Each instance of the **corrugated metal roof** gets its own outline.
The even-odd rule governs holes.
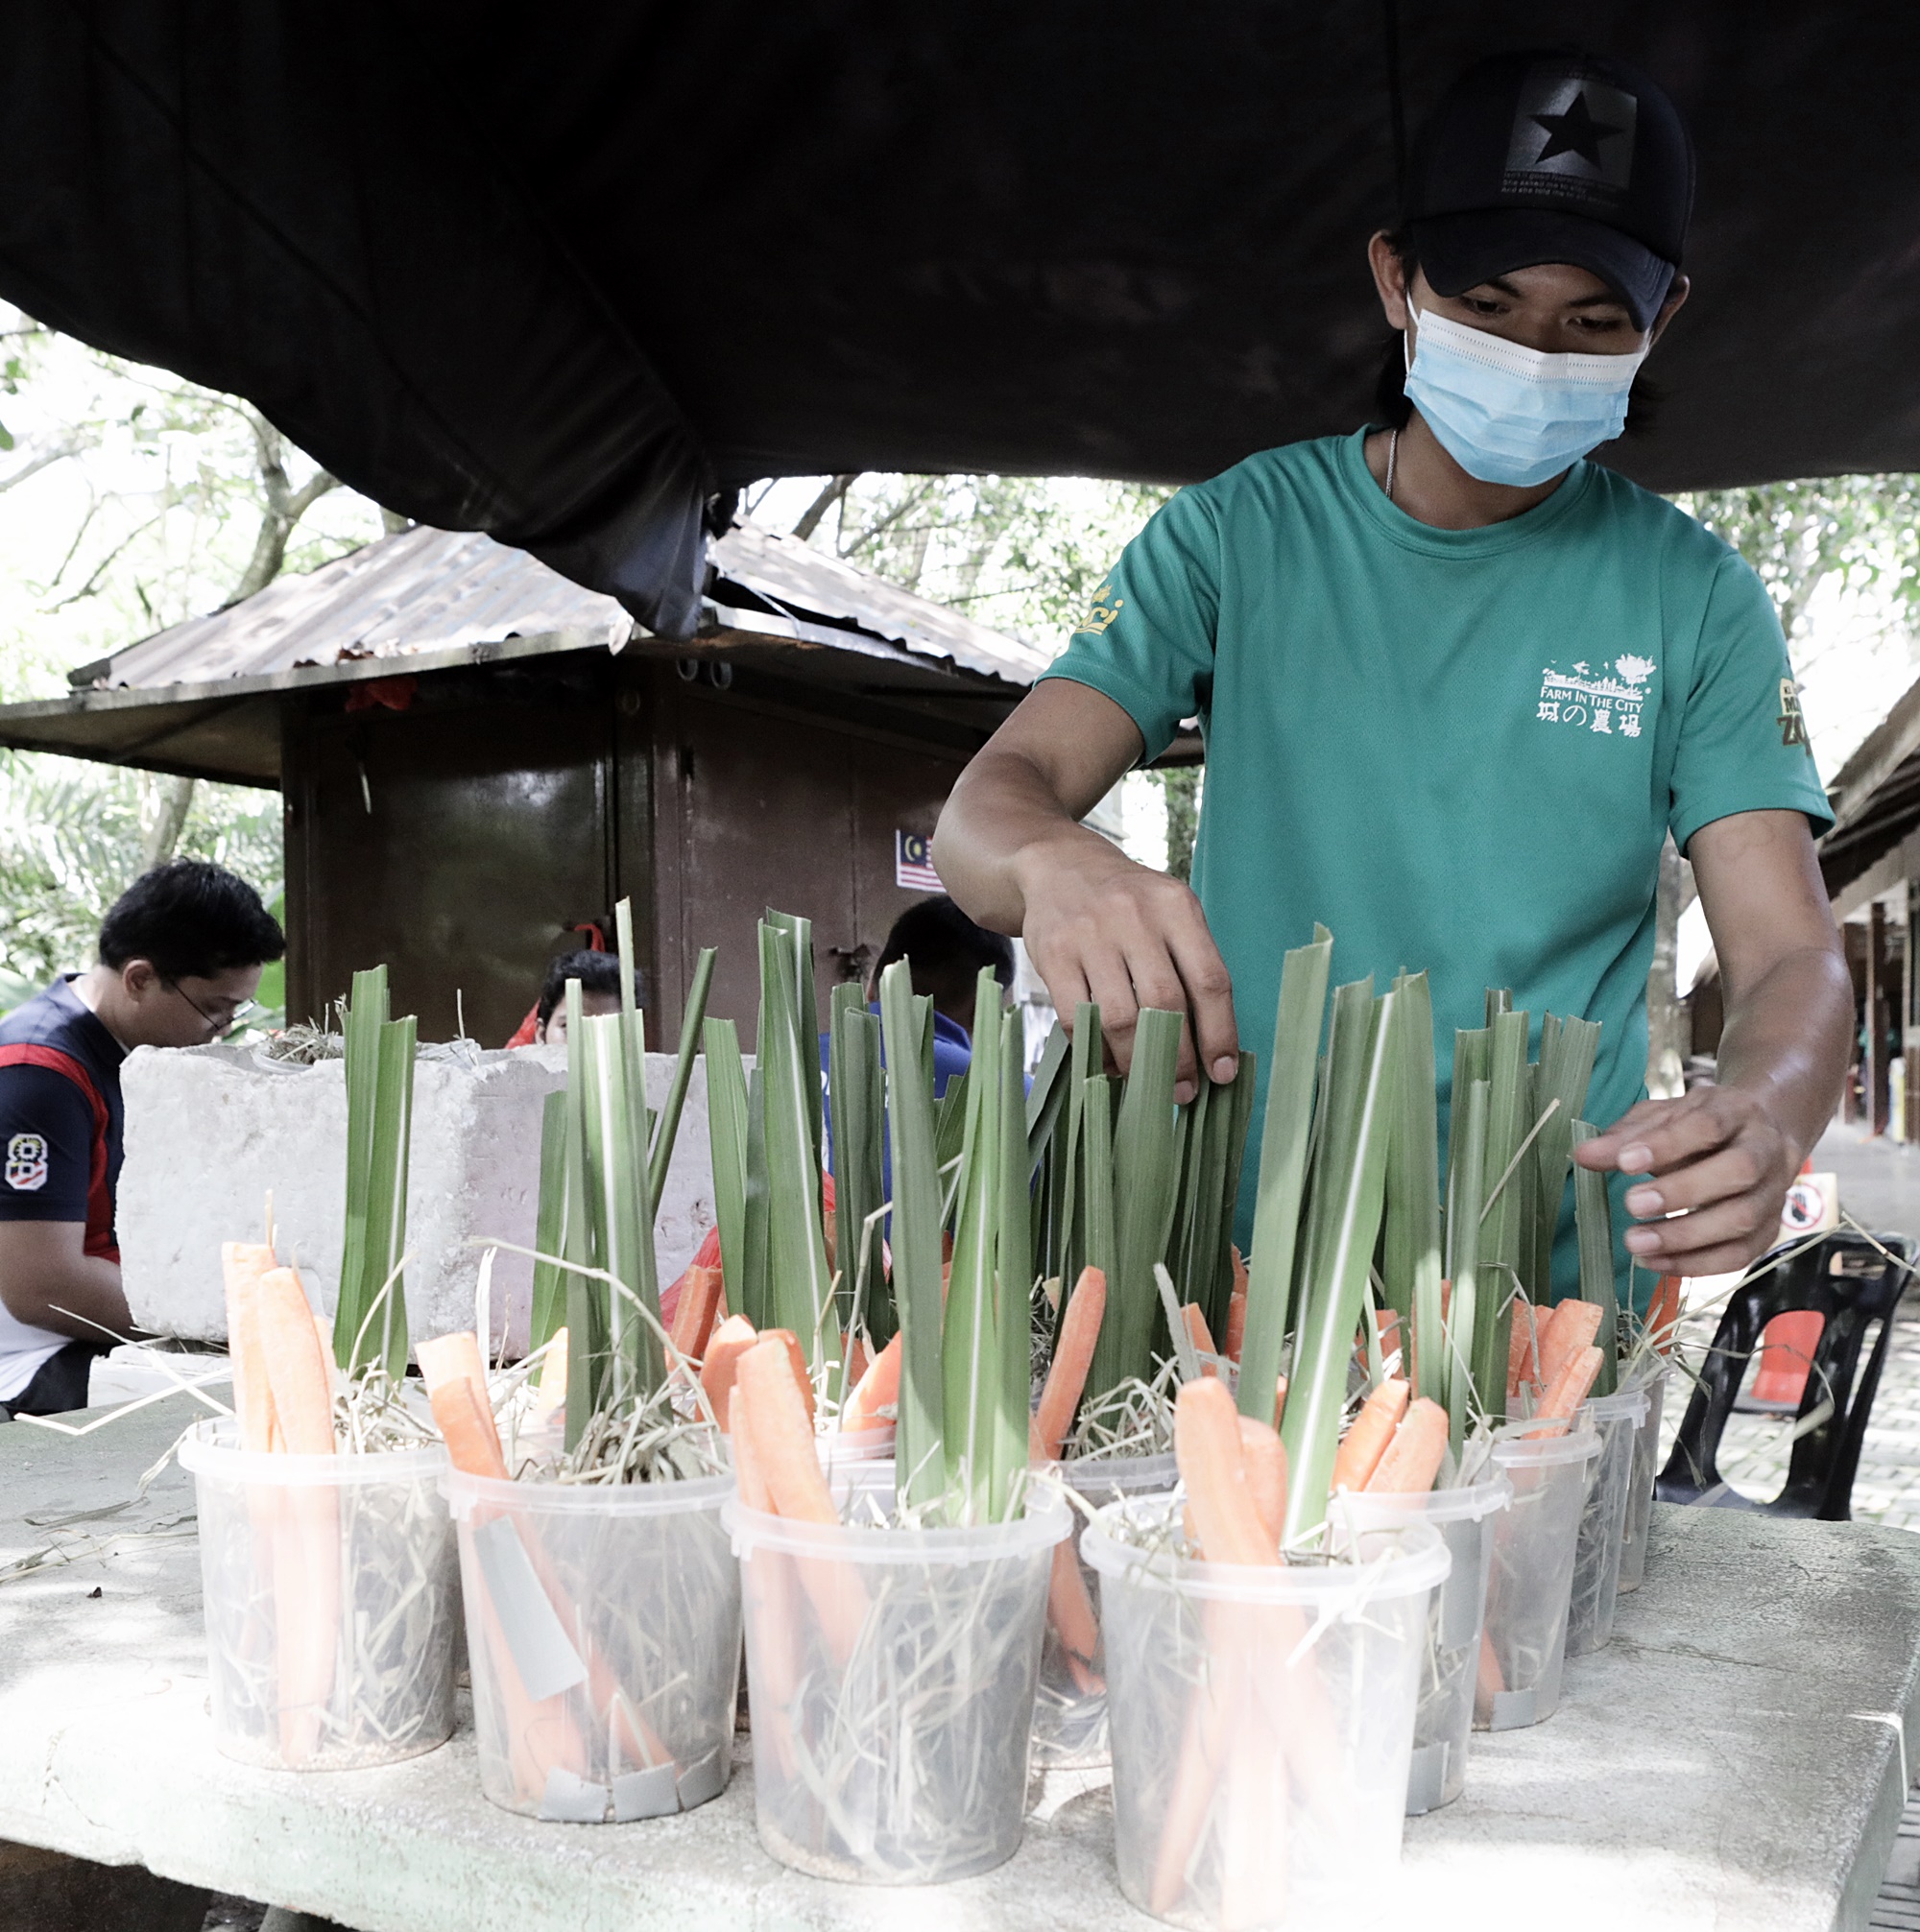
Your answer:
[[[617,649],[638,633],[633,619],[613,599],[580,587],[530,556],[481,535],[418,527],[386,537],[306,575],[283,578],[236,608],[172,627],[86,668],[75,680],[95,690],[196,684],[369,658],[405,657],[427,652],[548,634],[571,647],[596,644]],[[778,534],[743,523],[713,542],[708,557],[715,573],[705,609],[710,626],[794,634],[830,645],[842,634],[848,647],[872,656],[875,642],[1024,686],[1046,666],[1048,655]]]

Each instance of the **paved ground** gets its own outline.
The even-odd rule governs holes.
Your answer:
[[[1920,1290],[1904,1303],[1866,1433],[1853,1501],[1855,1518],[1920,1531]],[[1836,1127],[1821,1140],[1814,1156],[1814,1168],[1838,1174],[1842,1208],[1872,1231],[1897,1231],[1920,1237],[1920,1148],[1863,1137],[1856,1128]],[[1740,1493],[1764,1500],[1777,1493],[1784,1480],[1789,1447],[1790,1419],[1736,1414],[1728,1425],[1720,1456],[1721,1471]],[[1718,1309],[1712,1305],[1683,1328],[1681,1349],[1696,1361],[1710,1343]],[[1664,1419],[1665,1452],[1686,1405],[1684,1390],[1670,1388]]]

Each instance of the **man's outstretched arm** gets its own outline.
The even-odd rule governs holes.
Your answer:
[[[1089,686],[1050,679],[1036,687],[965,770],[941,815],[933,854],[942,881],[958,904],[982,926],[1022,938],[1058,1011],[1069,1025],[1078,1001],[1094,1000],[1101,1008],[1102,1033],[1122,1070],[1130,1061],[1136,1017],[1141,1006],[1186,1013],[1178,1097],[1191,1098],[1203,1064],[1216,1082],[1234,1078],[1238,1051],[1230,979],[1195,896],[1183,882],[1136,863],[1078,821],[1140,760],[1140,733],[1122,706]]]
[[[1642,1223],[1623,1237],[1639,1263],[1661,1274],[1701,1275],[1738,1271],[1775,1243],[1786,1191],[1835,1110],[1851,1054],[1855,1012],[1851,981],[1805,816],[1794,810],[1738,813],[1701,827],[1688,847],[1720,967],[1726,1013],[1716,1085],[1697,1087],[1679,1100],[1645,1100],[1575,1154],[1581,1165],[1653,1177],[1625,1195],[1626,1208]]]

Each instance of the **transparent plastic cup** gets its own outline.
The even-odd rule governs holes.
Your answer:
[[[816,1435],[816,1447],[823,1467],[830,1477],[839,1467],[867,1463],[893,1462],[897,1429],[891,1421],[869,1429],[843,1431],[833,1427]]]
[[[1619,1586],[1620,1593],[1629,1593],[1639,1588],[1644,1577],[1655,1479],[1657,1475],[1665,1393],[1672,1370],[1664,1363],[1638,1385],[1647,1394],[1647,1413],[1635,1437]]]
[[[201,1423],[181,1443],[179,1460],[195,1477],[215,1744],[223,1754],[258,1767],[313,1771],[359,1769],[420,1754],[446,1740],[454,1721],[454,1653],[459,1606],[452,1531],[438,1488],[446,1454],[439,1443],[397,1452],[320,1456],[249,1453],[238,1447],[237,1424],[222,1418]]]
[[[803,1524],[729,1503],[723,1515],[740,1561],[754,1737],[756,1823],[763,1847],[780,1861],[812,1875],[870,1884],[939,1883],[987,1871],[1010,1858],[1020,1841],[1032,1712],[1052,1548],[1069,1534],[1069,1509],[1059,1495],[1035,1488],[1020,1519],[975,1529],[908,1530],[867,1526],[893,1507],[893,1466],[869,1464],[837,1470],[833,1484],[846,1524]]]
[[[496,1806],[540,1819],[579,1824],[624,1823],[685,1812],[720,1795],[729,1780],[740,1649],[739,1576],[719,1514],[734,1488],[732,1476],[617,1486],[495,1480],[449,1469],[443,1481],[458,1532],[482,1789]]]
[[[1588,1487],[1589,1466],[1600,1451],[1600,1436],[1584,1422],[1562,1435],[1536,1437],[1525,1433],[1538,1425],[1523,1421],[1498,1431],[1492,1454],[1496,1466],[1514,1487],[1513,1500],[1497,1521],[1475,1709],[1475,1728],[1498,1730],[1527,1726],[1549,1717],[1558,1705],[1579,1524]]]
[[[1121,1890],[1136,1906],[1184,1928],[1345,1932],[1392,1903],[1390,1881],[1401,1853],[1409,1758],[1431,1596],[1451,1562],[1438,1531],[1410,1518],[1356,1531],[1350,1559],[1261,1568],[1187,1561],[1169,1553],[1182,1503],[1178,1494],[1107,1505],[1087,1531],[1082,1548],[1099,1575],[1110,1690],[1116,1858]]]
[[[1054,1552],[1048,1612],[1034,1715],[1033,1760],[1038,1767],[1093,1769],[1110,1763],[1104,1668],[1097,1638],[1097,1585],[1081,1550],[1086,1515],[1075,1509],[1072,1537]],[[1166,1453],[1144,1456],[1084,1458],[1058,1467],[1057,1474],[1092,1509],[1126,1497],[1169,1492],[1179,1481],[1176,1457]],[[1070,1646],[1062,1627],[1091,1614],[1095,1640],[1092,1658],[1085,1659]]]
[[[1421,1815],[1455,1801],[1463,1790],[1484,1623],[1487,1589],[1500,1516],[1512,1499],[1513,1487],[1504,1474],[1495,1473],[1472,1485],[1411,1495],[1359,1494],[1342,1496],[1337,1506],[1346,1521],[1359,1528],[1408,1518],[1431,1525],[1447,1546],[1452,1564],[1445,1582],[1434,1593],[1428,1616],[1406,1797],[1406,1815]]]
[[[1635,1443],[1644,1421],[1648,1407],[1645,1392],[1636,1386],[1603,1397],[1591,1397],[1582,1407],[1582,1415],[1597,1432],[1602,1445],[1591,1468],[1579,1528],[1569,1614],[1567,1655],[1590,1655],[1610,1641],[1614,1623],[1620,1573],[1623,1553]]]

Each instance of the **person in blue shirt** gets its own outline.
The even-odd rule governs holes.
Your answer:
[[[1014,956],[1011,940],[976,925],[948,895],[941,894],[916,902],[897,918],[866,983],[871,1011],[877,1014],[879,975],[898,959],[908,961],[914,993],[933,998],[935,1095],[942,1096],[950,1078],[966,1072],[971,1062],[971,1036],[978,971],[990,966],[1004,993],[1013,987]],[[829,1040],[823,1035],[820,1044],[823,1074],[828,1070]],[[830,1093],[828,1097],[828,1148],[830,1154]]]

